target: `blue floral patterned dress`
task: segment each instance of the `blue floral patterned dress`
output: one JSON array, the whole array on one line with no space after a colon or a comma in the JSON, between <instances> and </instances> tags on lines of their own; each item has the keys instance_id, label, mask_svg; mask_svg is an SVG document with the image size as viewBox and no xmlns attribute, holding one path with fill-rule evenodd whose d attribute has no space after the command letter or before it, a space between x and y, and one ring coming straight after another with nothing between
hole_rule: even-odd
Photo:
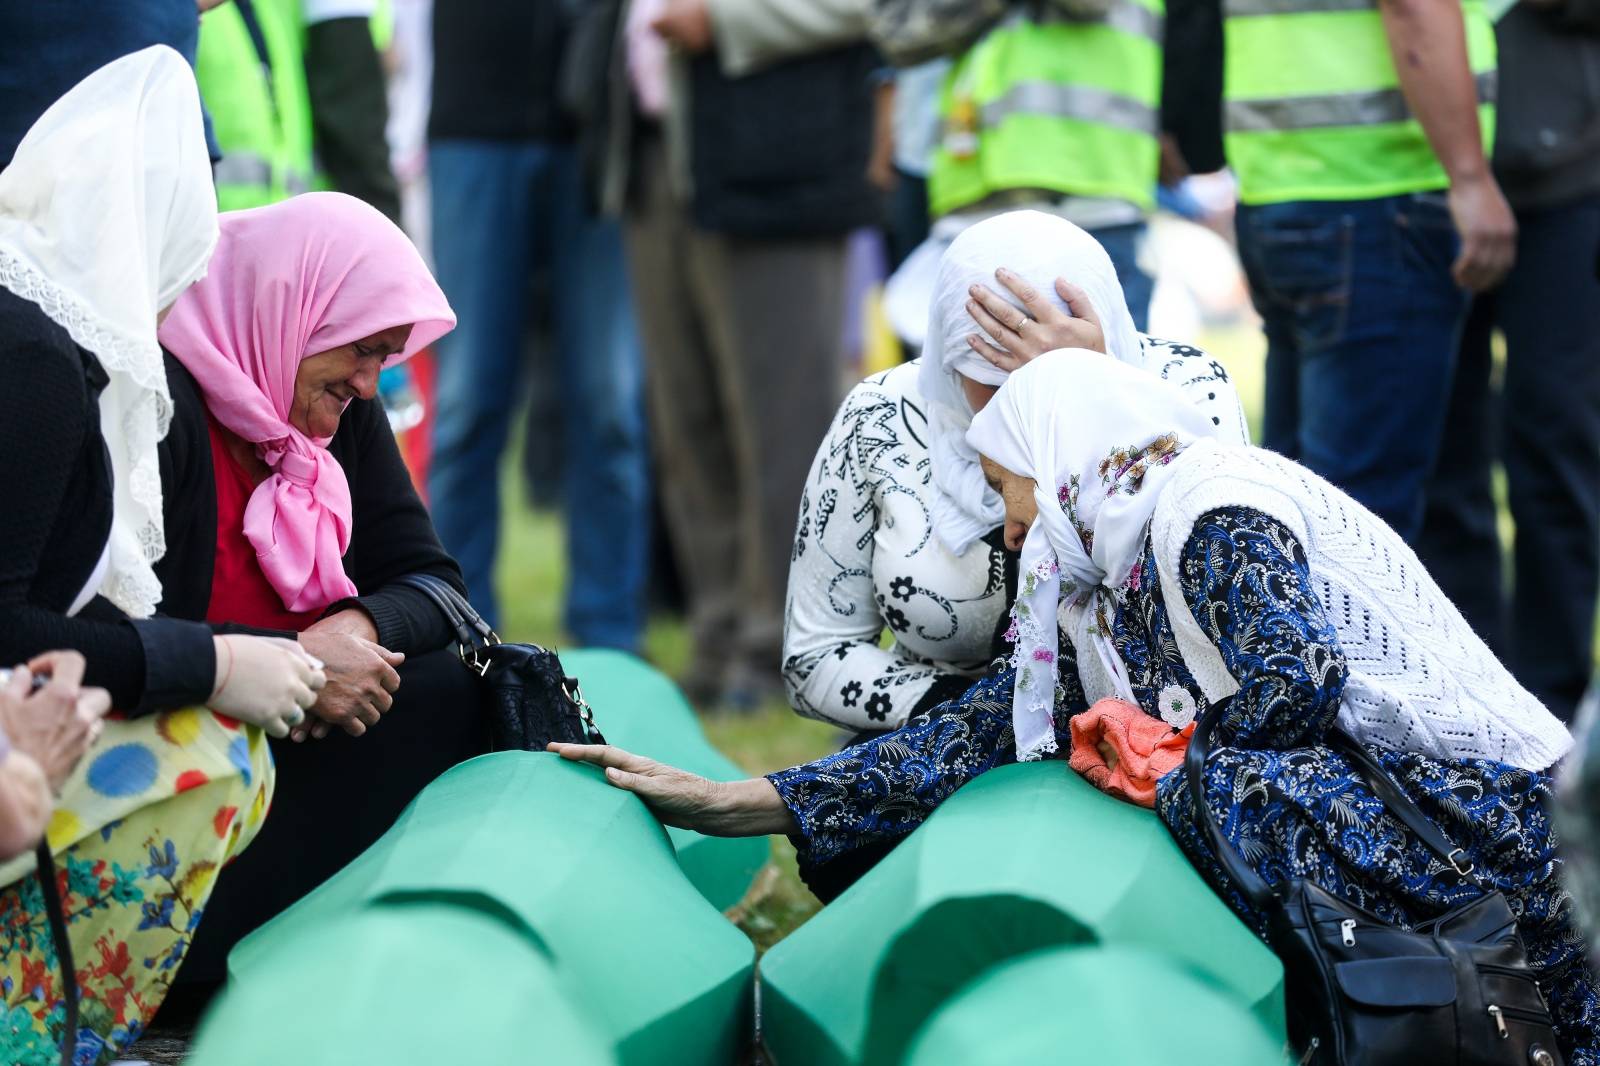
<instances>
[{"instance_id":1,"label":"blue floral patterned dress","mask_svg":"<svg viewBox=\"0 0 1600 1066\"><path fill-rule=\"evenodd\" d=\"M1336 629L1314 593L1304 549L1282 523L1247 508L1225 508L1202 517L1182 554L1179 580L1188 608L1242 686L1224 709L1205 780L1208 801L1231 841L1269 885L1304 876L1395 924L1408 925L1475 897L1477 890L1459 883L1384 808L1342 757L1320 743L1336 717L1347 672ZM1477 883L1505 892L1557 1021L1562 1047L1571 1066L1600 1066L1600 997L1568 895L1557 879L1560 866L1550 822L1551 776L1485 760L1448 760L1372 747L1372 754L1475 866ZM1002 669L904 728L815 762L768 776L796 819L803 875L828 896L919 825L942 800L982 772L1016 759L1011 729L1011 671ZM1201 691L1181 659L1148 544L1143 561L1116 595L1113 635L1141 707L1160 718L1203 704ZM1192 824L1190 798L1179 772L1159 783L1157 810L1184 851L1231 906L1259 932L1264 923L1226 879ZM1087 702L1064 653L1056 727L1062 752L1071 750L1066 720Z\"/></svg>"}]
</instances>

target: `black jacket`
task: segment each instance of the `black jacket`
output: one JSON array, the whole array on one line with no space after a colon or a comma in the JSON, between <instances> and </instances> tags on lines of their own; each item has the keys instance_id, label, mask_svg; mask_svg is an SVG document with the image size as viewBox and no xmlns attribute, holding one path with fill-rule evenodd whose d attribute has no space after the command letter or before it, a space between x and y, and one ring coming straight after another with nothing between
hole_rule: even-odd
<instances>
[{"instance_id":1,"label":"black jacket","mask_svg":"<svg viewBox=\"0 0 1600 1066\"><path fill-rule=\"evenodd\" d=\"M563 3L552 0L440 0L432 6L433 65L428 139L563 140L571 133L557 99L557 78L566 48L570 16Z\"/></svg>"},{"instance_id":2,"label":"black jacket","mask_svg":"<svg viewBox=\"0 0 1600 1066\"><path fill-rule=\"evenodd\" d=\"M713 54L692 59L689 74L689 154L694 222L706 229L740 237L771 239L837 236L879 220L883 199L866 178L875 116L873 75L881 63L872 47L862 44L797 57L741 78L724 76ZM622 36L622 0L570 0L576 12L561 75L560 99L575 128L593 206L604 214L619 214L639 179L662 180L662 176L633 174L638 140L656 134L653 123L641 119L634 107Z\"/></svg>"},{"instance_id":3,"label":"black jacket","mask_svg":"<svg viewBox=\"0 0 1600 1066\"><path fill-rule=\"evenodd\" d=\"M344 471L350 486L353 508L351 544L344 558L345 571L360 593L356 599L330 605L329 614L357 604L373 618L379 644L411 656L446 646L452 634L437 608L420 591L390 585L399 576L419 572L437 574L465 594L459 568L442 547L400 455L380 401L355 400L347 409L327 449ZM210 600L215 559L217 499L206 409L195 379L168 353L165 363L174 406L173 426L160 451L167 553L156 567L165 591L160 613L179 619L204 619ZM217 631L295 635L234 625L219 625Z\"/></svg>"},{"instance_id":4,"label":"black jacket","mask_svg":"<svg viewBox=\"0 0 1600 1066\"><path fill-rule=\"evenodd\" d=\"M1507 12L1496 26L1499 56L1499 93L1494 160L1495 172L1509 201L1519 211L1558 207L1600 193L1600 3L1595 0L1567 0L1546 11L1520 3Z\"/></svg>"},{"instance_id":5,"label":"black jacket","mask_svg":"<svg viewBox=\"0 0 1600 1066\"><path fill-rule=\"evenodd\" d=\"M0 666L21 663L52 649L80 651L87 660L86 683L109 689L118 708L132 713L175 707L205 699L214 683L215 663L210 630L200 624L166 619L132 620L99 596L74 618L64 614L92 574L110 532L113 504L110 466L100 431L98 396L107 379L98 362L34 304L0 288L0 497L8 501L0 527Z\"/></svg>"},{"instance_id":6,"label":"black jacket","mask_svg":"<svg viewBox=\"0 0 1600 1066\"><path fill-rule=\"evenodd\" d=\"M737 79L723 75L714 56L701 56L692 62L690 154L695 222L705 229L741 237L770 238L837 236L879 220L882 197L867 179L875 112L873 79L880 62L875 51L865 44L804 56Z\"/></svg>"}]
</instances>

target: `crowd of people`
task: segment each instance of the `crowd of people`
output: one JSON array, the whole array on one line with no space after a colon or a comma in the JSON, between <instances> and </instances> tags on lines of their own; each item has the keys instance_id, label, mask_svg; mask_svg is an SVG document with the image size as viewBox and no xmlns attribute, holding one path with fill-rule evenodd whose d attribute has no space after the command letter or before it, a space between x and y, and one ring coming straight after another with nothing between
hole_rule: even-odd
<instances>
[{"instance_id":1,"label":"crowd of people","mask_svg":"<svg viewBox=\"0 0 1600 1066\"><path fill-rule=\"evenodd\" d=\"M1600 995L1584 926L1600 899L1591 853L1600 776L1568 730L1591 680L1600 562L1600 9L1590 0L1305 0L562 0L450 0L421 20L366 0L98 0L0 10L0 476L11 505L0 546L0 791L0 1058L112 1062L165 1010L202 1005L221 984L230 948L364 851L439 772L492 748L486 707L419 575L446 583L495 621L502 461L519 418L567 531L566 631L576 643L638 652L660 569L674 571L692 642L683 688L701 708L751 709L775 694L849 736L839 753L740 782L714 783L610 746L551 745L639 795L667 823L723 835L788 834L810 888L826 902L862 877L960 786L997 765L1051 757L1158 815L1219 896L1264 937L1273 923L1234 866L1271 887L1306 880L1391 927L1411 928L1486 892L1506 897L1564 1062L1600 1066ZM1194 342L1149 335L1152 278L1140 250L1155 205L1182 203L1187 176L1229 169L1238 183L1233 234L1268 346L1260 448L1226 367ZM895 265L885 302L910 359L845 388L853 240L878 235ZM427 84L425 219L391 162L387 84L397 64ZM429 456L408 466L381 397L420 352L431 357ZM1215 747L1197 786L1177 769L1200 724ZM1502 461L1516 543L1503 551L1493 468ZM1393 795L1434 825L1420 835Z\"/></svg>"}]
</instances>

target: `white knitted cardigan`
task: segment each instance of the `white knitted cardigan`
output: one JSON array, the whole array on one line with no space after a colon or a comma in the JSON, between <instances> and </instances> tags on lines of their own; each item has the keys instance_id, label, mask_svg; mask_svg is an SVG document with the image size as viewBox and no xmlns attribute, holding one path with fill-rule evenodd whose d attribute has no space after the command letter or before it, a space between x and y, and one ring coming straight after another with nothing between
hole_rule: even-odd
<instances>
[{"instance_id":1,"label":"white knitted cardigan","mask_svg":"<svg viewBox=\"0 0 1600 1066\"><path fill-rule=\"evenodd\" d=\"M1573 740L1564 726L1504 668L1438 587L1412 550L1380 519L1343 492L1296 463L1261 449L1224 446L1208 441L1193 445L1173 463L1150 526L1164 597L1172 606L1183 602L1177 581L1182 552L1197 520L1211 510L1229 506L1251 507L1283 522L1305 547L1314 589L1337 632L1347 663L1348 675L1339 712L1339 724L1362 741L1442 759L1487 758L1531 770L1545 770L1569 750ZM1189 610L1175 607L1168 612L1181 654L1210 703L1233 694L1239 686Z\"/></svg>"}]
</instances>

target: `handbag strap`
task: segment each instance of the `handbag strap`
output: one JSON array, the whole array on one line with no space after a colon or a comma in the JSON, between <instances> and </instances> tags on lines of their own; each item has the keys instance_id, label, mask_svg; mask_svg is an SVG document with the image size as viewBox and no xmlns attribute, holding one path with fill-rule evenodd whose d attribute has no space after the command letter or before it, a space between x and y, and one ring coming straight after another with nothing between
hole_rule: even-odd
<instances>
[{"instance_id":1,"label":"handbag strap","mask_svg":"<svg viewBox=\"0 0 1600 1066\"><path fill-rule=\"evenodd\" d=\"M1466 882L1475 868L1464 851L1451 843L1431 820L1399 786L1389 774L1355 738L1336 726L1330 731L1327 742L1363 774L1367 783L1392 815L1399 819L1424 845Z\"/></svg>"},{"instance_id":2,"label":"handbag strap","mask_svg":"<svg viewBox=\"0 0 1600 1066\"><path fill-rule=\"evenodd\" d=\"M470 602L446 581L434 574L412 572L397 579L393 583L418 590L434 602L454 631L459 656L469 665L478 666L476 652L481 648L500 643L500 638L481 616L471 607Z\"/></svg>"},{"instance_id":3,"label":"handbag strap","mask_svg":"<svg viewBox=\"0 0 1600 1066\"><path fill-rule=\"evenodd\" d=\"M1236 885L1257 911L1268 910L1273 894L1268 885L1242 858L1219 826L1206 801L1203 776L1212 734L1232 698L1212 704L1200 717L1185 754L1185 772L1193 809L1195 824L1202 837L1209 841L1212 853L1229 881Z\"/></svg>"},{"instance_id":4,"label":"handbag strap","mask_svg":"<svg viewBox=\"0 0 1600 1066\"><path fill-rule=\"evenodd\" d=\"M67 932L63 906L57 883L56 867L47 841L42 841L36 848L37 874L45 903L49 929L57 959L65 1002L65 1019L60 1051L60 1066L72 1066L75 1058L76 1040L79 1024L79 993L72 950Z\"/></svg>"},{"instance_id":5,"label":"handbag strap","mask_svg":"<svg viewBox=\"0 0 1600 1066\"><path fill-rule=\"evenodd\" d=\"M1230 700L1211 705L1199 720L1185 756L1185 771L1197 828L1210 843L1212 851L1227 876L1259 911L1266 908L1274 895L1263 879L1247 864L1220 827L1206 802L1203 775L1214 732ZM1401 821L1420 842L1466 883L1474 868L1461 849L1453 846L1359 742L1337 727L1329 731L1326 745L1345 756L1389 812Z\"/></svg>"}]
</instances>

